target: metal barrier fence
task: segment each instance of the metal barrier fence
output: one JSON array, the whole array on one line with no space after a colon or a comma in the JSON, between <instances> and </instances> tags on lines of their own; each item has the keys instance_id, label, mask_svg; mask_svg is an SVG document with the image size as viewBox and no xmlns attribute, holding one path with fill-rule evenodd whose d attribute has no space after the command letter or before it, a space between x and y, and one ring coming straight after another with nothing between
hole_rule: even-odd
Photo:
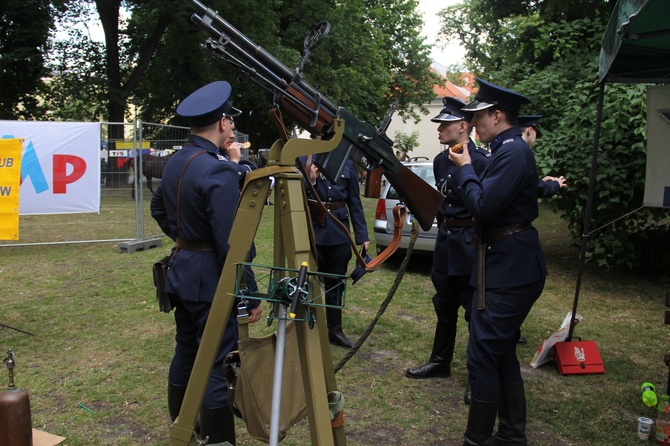
<instances>
[{"instance_id":1,"label":"metal barrier fence","mask_svg":"<svg viewBox=\"0 0 670 446\"><path fill-rule=\"evenodd\" d=\"M188 137L189 131L188 127L170 126L139 121L135 123L101 123L101 139L100 146L101 178L100 213L59 214L55 215L28 215L19 217L19 241L0 241L0 247L76 243L107 242L140 242L161 237L162 232L151 216L149 208L150 203L149 184L155 190L157 178L146 178L134 174L136 166L139 172L143 166L143 154L164 155L181 147ZM119 125L124 127L125 139L107 139L109 125Z\"/></svg>"}]
</instances>

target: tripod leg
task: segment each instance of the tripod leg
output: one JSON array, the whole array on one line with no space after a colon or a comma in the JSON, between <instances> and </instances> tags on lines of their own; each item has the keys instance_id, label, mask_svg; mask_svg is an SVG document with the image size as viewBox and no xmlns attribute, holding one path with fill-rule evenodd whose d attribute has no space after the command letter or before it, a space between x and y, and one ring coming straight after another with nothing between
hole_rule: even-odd
<instances>
[{"instance_id":1,"label":"tripod leg","mask_svg":"<svg viewBox=\"0 0 670 446\"><path fill-rule=\"evenodd\" d=\"M245 262L259 225L265 201L257 197L266 197L270 186L269 176L274 172L257 170L249 173L240 200L229 238L229 251L223 268L203 335L196 357L178 417L170 430L171 446L187 446L192 438L197 416L203 399L216 355L235 301L234 293L237 263Z\"/></svg>"},{"instance_id":2,"label":"tripod leg","mask_svg":"<svg viewBox=\"0 0 670 446\"><path fill-rule=\"evenodd\" d=\"M314 328L310 328L307 323L296 323L299 353L307 406L307 413L310 427L311 443L316 446L346 445L343 427L332 428L327 393L337 389L332 363L332 358L328 338L324 306L316 306L311 309L316 315ZM315 250L310 238L307 234L311 234L310 219L305 208L305 193L301 175L277 176L275 193L283 199L275 201L275 265L282 265L285 258L289 268L298 269L302 262L307 262L311 270L316 270ZM310 287L313 295L319 296L315 304L325 304L324 295L317 280L311 280ZM304 307L299 309L298 317L302 318L305 313Z\"/></svg>"}]
</instances>

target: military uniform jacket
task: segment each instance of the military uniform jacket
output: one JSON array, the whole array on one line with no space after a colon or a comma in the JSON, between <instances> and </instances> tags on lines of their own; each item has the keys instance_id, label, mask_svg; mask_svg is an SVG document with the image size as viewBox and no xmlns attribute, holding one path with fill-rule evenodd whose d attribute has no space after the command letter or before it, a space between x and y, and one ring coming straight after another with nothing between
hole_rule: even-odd
<instances>
[{"instance_id":1,"label":"military uniform jacket","mask_svg":"<svg viewBox=\"0 0 670 446\"><path fill-rule=\"evenodd\" d=\"M538 215L537 191L538 179L535 160L529 146L523 141L519 127L513 127L500 133L491 143L491 155L489 165L479 178L472 165L464 165L461 170L461 186L464 200L478 226L482 225L484 233L507 225L532 222ZM537 231L533 228L505 237L504 240L486 245L486 288L512 287L532 283L547 275L544 255L540 245ZM476 269L471 280L471 285L476 286Z\"/></svg>"},{"instance_id":2,"label":"military uniform jacket","mask_svg":"<svg viewBox=\"0 0 670 446\"><path fill-rule=\"evenodd\" d=\"M164 171L162 180L151 201L151 213L165 234L174 240L178 237L191 242L204 242L213 244L216 250L204 252L178 249L169 269L165 288L167 292L179 295L182 300L208 302L212 302L229 247L228 241L240 196L239 181L241 173L238 164L217 158L217 148L212 142L195 135L190 135L187 144L168 161ZM204 149L206 152L192 159L184 174L181 188L180 219L179 234L177 230L177 201L179 181L185 164L190 156Z\"/></svg>"},{"instance_id":3,"label":"military uniform jacket","mask_svg":"<svg viewBox=\"0 0 670 446\"><path fill-rule=\"evenodd\" d=\"M464 220L472 218L470 213L463 200L460 183L461 169L449 159L449 151L445 150L436 156L433 162L433 168L437 188L445 197L438 212L443 219L453 219ZM475 249L472 243L474 227L461 227L453 226L447 227L440 223L439 232L446 237L439 237L440 245L436 247L446 262L448 275L452 276L461 275L470 275L473 269ZM489 153L485 149L477 148L473 141L469 139L468 148L475 173L480 174L489 165ZM441 241L446 239L446 245Z\"/></svg>"},{"instance_id":4,"label":"military uniform jacket","mask_svg":"<svg viewBox=\"0 0 670 446\"><path fill-rule=\"evenodd\" d=\"M318 193L318 197L314 197L310 187L306 185L306 195L308 199L320 200L327 203L346 202L346 205L330 211L336 217L350 230L350 219L353 226L355 243L359 245L369 241L369 237L363 208L360 196L360 190L358 180L358 174L352 161L348 160L338 181L335 185L319 174L314 187ZM330 217L326 216L325 221L325 226L321 226L312 218L312 222L317 246L332 246L340 244L349 243L349 238L339 226ZM305 157L301 157L300 160L304 167Z\"/></svg>"}]
</instances>

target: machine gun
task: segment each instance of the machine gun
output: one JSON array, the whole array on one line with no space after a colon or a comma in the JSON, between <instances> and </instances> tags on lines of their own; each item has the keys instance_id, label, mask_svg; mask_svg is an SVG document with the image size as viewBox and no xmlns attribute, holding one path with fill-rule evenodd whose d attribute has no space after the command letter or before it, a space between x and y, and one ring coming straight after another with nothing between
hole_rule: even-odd
<instances>
[{"instance_id":1,"label":"machine gun","mask_svg":"<svg viewBox=\"0 0 670 446\"><path fill-rule=\"evenodd\" d=\"M330 29L328 22L320 22L305 39L303 57L298 67L294 70L289 69L271 54L256 44L211 9L198 0L184 0L197 11L192 17L193 21L210 34L205 44L216 56L230 64L234 69L273 94L274 106L317 139L328 140L332 139L334 126L344 124L344 134L341 141L335 149L327 153L318 154L314 161L323 175L334 184L343 170L347 159L351 159L369 172L382 170L384 175L403 198L408 208L418 221L422 229L427 231L431 228L438 209L444 197L430 185L418 177L395 157L392 149L393 141L385 134L395 107L393 106L381 127L376 129L368 123L360 120L344 108L336 105L303 80L301 71L311 52L323 41ZM366 196L372 196L366 186Z\"/></svg>"}]
</instances>

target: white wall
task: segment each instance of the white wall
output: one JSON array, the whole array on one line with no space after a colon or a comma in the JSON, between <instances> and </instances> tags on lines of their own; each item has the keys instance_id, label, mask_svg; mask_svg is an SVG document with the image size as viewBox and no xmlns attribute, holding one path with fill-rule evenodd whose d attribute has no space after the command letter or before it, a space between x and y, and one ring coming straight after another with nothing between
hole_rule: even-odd
<instances>
[{"instance_id":1,"label":"white wall","mask_svg":"<svg viewBox=\"0 0 670 446\"><path fill-rule=\"evenodd\" d=\"M397 114L395 114L387 131L387 136L393 140L396 132L404 133L410 136L413 131L418 133L419 146L409 153L410 158L419 156L426 157L432 161L436 155L447 148L439 143L437 130L438 124L430 121L433 117L437 116L443 107L441 99L437 99L426 105L429 111L428 115L420 115L421 119L416 125L412 119L407 122L403 122L402 118Z\"/></svg>"}]
</instances>

